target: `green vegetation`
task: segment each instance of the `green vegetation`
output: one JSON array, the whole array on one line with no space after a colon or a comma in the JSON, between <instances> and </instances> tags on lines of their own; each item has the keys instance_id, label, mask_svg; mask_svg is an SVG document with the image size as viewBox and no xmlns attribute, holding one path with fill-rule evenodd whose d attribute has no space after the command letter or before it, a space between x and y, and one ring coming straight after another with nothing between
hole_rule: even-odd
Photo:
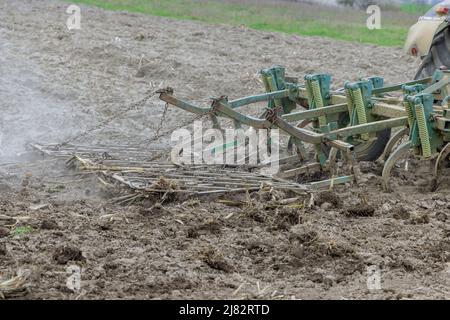
<instances>
[{"instance_id":1,"label":"green vegetation","mask_svg":"<svg viewBox=\"0 0 450 320\"><path fill-rule=\"evenodd\" d=\"M411 14L415 14L422 15L424 14L432 8L432 6L430 5L420 4L416 4L410 3L412 4L406 4L406 3L400 5L400 10L403 12Z\"/></svg>"},{"instance_id":2,"label":"green vegetation","mask_svg":"<svg viewBox=\"0 0 450 320\"><path fill-rule=\"evenodd\" d=\"M29 233L34 229L30 226L20 226L15 228L11 231L11 233L16 236L19 236L24 235Z\"/></svg>"},{"instance_id":3,"label":"green vegetation","mask_svg":"<svg viewBox=\"0 0 450 320\"><path fill-rule=\"evenodd\" d=\"M64 185L55 185L57 186L52 186L47 189L46 191L49 193L57 193L62 191L66 188L65 187Z\"/></svg>"},{"instance_id":4,"label":"green vegetation","mask_svg":"<svg viewBox=\"0 0 450 320\"><path fill-rule=\"evenodd\" d=\"M416 22L421 12L416 8L417 12L408 6L403 6L401 10L384 12L382 16L382 30L369 30L366 26L367 15L365 11L341 7L334 7L301 3L245 0L241 1L193 0L73 0L69 2L100 7L109 10L121 10L177 19L192 20L208 23L217 23L235 25L243 25L254 29L268 31L275 31L301 35L326 37L343 40L374 44L384 46L402 46L406 37L409 27Z\"/></svg>"}]
</instances>

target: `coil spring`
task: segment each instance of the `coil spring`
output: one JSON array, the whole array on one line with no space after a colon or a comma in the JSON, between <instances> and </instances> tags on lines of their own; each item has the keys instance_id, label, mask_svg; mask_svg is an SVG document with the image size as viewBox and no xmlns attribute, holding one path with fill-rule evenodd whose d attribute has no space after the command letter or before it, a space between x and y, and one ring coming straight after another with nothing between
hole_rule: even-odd
<instances>
[{"instance_id":1,"label":"coil spring","mask_svg":"<svg viewBox=\"0 0 450 320\"><path fill-rule=\"evenodd\" d=\"M419 103L415 105L416 120L417 119L419 133L420 141L421 141L422 155L426 158L432 157L431 156L431 149L430 138L428 130L427 122L425 116L424 108L422 103Z\"/></svg>"},{"instance_id":2,"label":"coil spring","mask_svg":"<svg viewBox=\"0 0 450 320\"><path fill-rule=\"evenodd\" d=\"M321 93L320 85L318 80L315 80L311 81L311 87L314 99L314 100L316 103L316 108L320 108L324 107L324 104L323 99ZM319 116L319 122L320 126L325 126L327 123L326 117L325 116L321 116L320 118Z\"/></svg>"},{"instance_id":3,"label":"coil spring","mask_svg":"<svg viewBox=\"0 0 450 320\"><path fill-rule=\"evenodd\" d=\"M270 89L270 92L273 92L279 89L277 88L273 77L269 76L267 79L268 81L268 85ZM281 99L274 99L274 103L276 107L282 107L282 103Z\"/></svg>"},{"instance_id":4,"label":"coil spring","mask_svg":"<svg viewBox=\"0 0 450 320\"><path fill-rule=\"evenodd\" d=\"M350 124L352 124L353 120L352 118L353 114L353 109L354 103L351 90L350 89L346 89L345 92L346 92L346 96L348 109L350 121Z\"/></svg>"},{"instance_id":5,"label":"coil spring","mask_svg":"<svg viewBox=\"0 0 450 320\"><path fill-rule=\"evenodd\" d=\"M269 80L267 76L263 75L262 74L262 78L261 76L264 86L264 87L266 91L267 92L271 92L271 90L269 84Z\"/></svg>"},{"instance_id":6,"label":"coil spring","mask_svg":"<svg viewBox=\"0 0 450 320\"><path fill-rule=\"evenodd\" d=\"M365 124L367 123L367 119L366 114L364 103L362 96L362 92L360 88L352 90L352 93L358 118L358 123L361 124ZM369 140L369 134L367 133L363 133L365 134L361 134L361 138L365 140Z\"/></svg>"},{"instance_id":7,"label":"coil spring","mask_svg":"<svg viewBox=\"0 0 450 320\"><path fill-rule=\"evenodd\" d=\"M407 115L409 128L411 129L413 125L414 121L414 116L413 107L410 102L406 101L403 103L405 110L405 111Z\"/></svg>"},{"instance_id":8,"label":"coil spring","mask_svg":"<svg viewBox=\"0 0 450 320\"><path fill-rule=\"evenodd\" d=\"M310 83L310 81L306 81L306 86L307 96L309 104L310 107L308 108L312 109L314 108L313 103L314 105L314 99L312 89Z\"/></svg>"}]
</instances>

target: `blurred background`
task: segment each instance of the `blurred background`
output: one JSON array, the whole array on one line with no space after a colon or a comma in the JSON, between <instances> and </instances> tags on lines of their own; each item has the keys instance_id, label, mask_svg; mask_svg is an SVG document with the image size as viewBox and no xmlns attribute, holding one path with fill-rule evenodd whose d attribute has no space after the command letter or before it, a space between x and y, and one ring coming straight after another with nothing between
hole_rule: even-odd
<instances>
[{"instance_id":1,"label":"blurred background","mask_svg":"<svg viewBox=\"0 0 450 320\"><path fill-rule=\"evenodd\" d=\"M326 37L343 40L374 44L384 46L403 46L409 27L416 22L419 17L428 11L437 0L330 0L163 0L75 0L70 2L92 5L111 10L124 10L174 18L235 25L241 25L258 30L273 31L279 31L293 34ZM378 4L382 10L382 30L369 30L366 26L367 17L366 8L372 4Z\"/></svg>"}]
</instances>

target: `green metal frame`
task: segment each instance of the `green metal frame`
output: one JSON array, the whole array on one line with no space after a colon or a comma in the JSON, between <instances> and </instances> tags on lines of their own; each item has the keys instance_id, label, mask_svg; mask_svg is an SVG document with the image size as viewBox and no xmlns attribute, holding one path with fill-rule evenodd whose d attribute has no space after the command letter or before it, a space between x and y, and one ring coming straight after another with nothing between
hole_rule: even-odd
<instances>
[{"instance_id":1,"label":"green metal frame","mask_svg":"<svg viewBox=\"0 0 450 320\"><path fill-rule=\"evenodd\" d=\"M409 128L409 141L408 148L413 149L418 156L426 159L435 157L450 139L450 118L449 103L450 97L450 72L437 70L433 77L412 81L385 87L383 77L370 77L353 83L347 82L342 90L331 91L331 76L324 74L305 75L303 84L299 84L286 77L284 68L277 66L272 68L262 70L261 75L266 93L250 96L229 101L227 97L214 99L210 107L199 107L175 98L171 89L160 90L160 99L187 111L200 115L207 115L232 119L237 127L245 125L261 129L278 128L289 135L299 145L306 143L314 145L316 152L316 162L322 171L328 168L330 160L323 150L322 145L337 149L347 155L353 152L355 144L368 143L376 138L376 132L396 127ZM259 102L267 102L266 110L261 118L245 115L235 109ZM309 109L294 112L295 107L303 105L304 100L308 101ZM313 123L312 128L305 128L295 125L297 121ZM333 183L348 180L348 176L342 179L333 179ZM404 95L398 98L386 95L396 93ZM443 99L442 105L435 105L434 100Z\"/></svg>"}]
</instances>

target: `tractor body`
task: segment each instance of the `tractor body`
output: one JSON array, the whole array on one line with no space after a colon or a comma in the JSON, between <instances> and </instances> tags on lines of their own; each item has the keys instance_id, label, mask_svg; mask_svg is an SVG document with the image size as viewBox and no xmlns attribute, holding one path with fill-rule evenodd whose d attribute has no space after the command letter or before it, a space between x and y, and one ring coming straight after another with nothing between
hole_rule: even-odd
<instances>
[{"instance_id":1,"label":"tractor body","mask_svg":"<svg viewBox=\"0 0 450 320\"><path fill-rule=\"evenodd\" d=\"M422 61L415 78L417 79L431 76L436 69L446 69L450 68L450 35L449 22L450 0L446 0L437 4L423 16L419 18L419 21L411 27L404 47L406 52L413 56L420 57Z\"/></svg>"}]
</instances>

